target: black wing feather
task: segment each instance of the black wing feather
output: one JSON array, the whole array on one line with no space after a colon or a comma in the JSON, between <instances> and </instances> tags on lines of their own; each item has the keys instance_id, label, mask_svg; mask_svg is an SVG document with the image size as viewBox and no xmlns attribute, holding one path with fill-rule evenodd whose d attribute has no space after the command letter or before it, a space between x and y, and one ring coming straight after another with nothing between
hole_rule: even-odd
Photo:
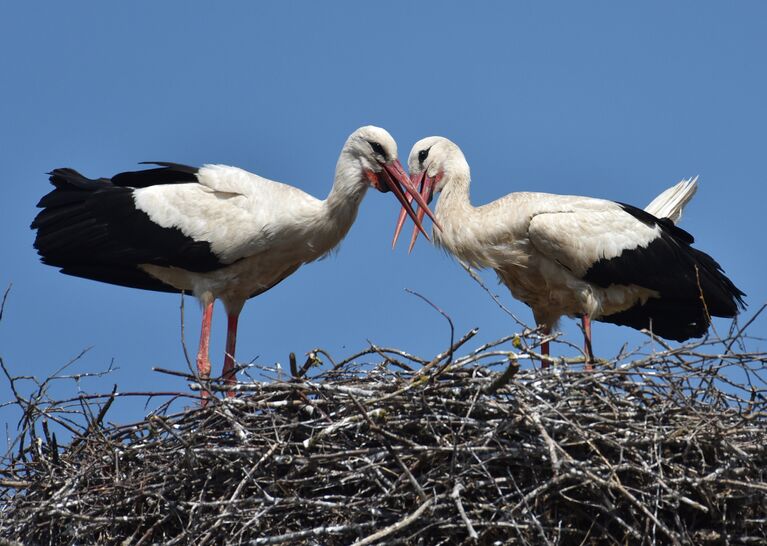
<instances>
[{"instance_id":1,"label":"black wing feather","mask_svg":"<svg viewBox=\"0 0 767 546\"><path fill-rule=\"evenodd\" d=\"M176 228L164 228L153 222L145 212L136 208L133 193L134 189L160 184L172 184L196 182L196 168L164 162L160 168L119 174L111 179L88 179L72 169L56 169L51 174L50 180L55 189L41 199L38 205L42 209L30 226L38 231L34 245L44 263L61 268L63 273L120 285L153 290L174 292L178 290L155 279L138 268L138 264L153 264L161 266L173 266L196 272L214 271L222 266L207 241L195 241Z\"/></svg>"},{"instance_id":2,"label":"black wing feather","mask_svg":"<svg viewBox=\"0 0 767 546\"><path fill-rule=\"evenodd\" d=\"M582 278L603 288L612 285L637 285L657 291L661 297L649 299L644 305L637 305L626 311L602 317L598 320L640 328L652 328L655 333L669 339L683 340L703 335L708 328L710 316L733 317L738 313L738 307L744 308L743 294L724 273L721 267L711 256L690 246L694 241L692 235L676 226L668 219L659 219L643 210L632 206L618 203L625 211L644 223L660 226L660 236L644 247L628 249L615 258L601 260L592 265Z\"/></svg>"},{"instance_id":3,"label":"black wing feather","mask_svg":"<svg viewBox=\"0 0 767 546\"><path fill-rule=\"evenodd\" d=\"M112 177L111 181L113 185L122 187L141 188L157 185L188 183L196 183L198 168L175 163L165 162L142 162L142 164L150 164L159 165L159 168L122 172Z\"/></svg>"}]
</instances>

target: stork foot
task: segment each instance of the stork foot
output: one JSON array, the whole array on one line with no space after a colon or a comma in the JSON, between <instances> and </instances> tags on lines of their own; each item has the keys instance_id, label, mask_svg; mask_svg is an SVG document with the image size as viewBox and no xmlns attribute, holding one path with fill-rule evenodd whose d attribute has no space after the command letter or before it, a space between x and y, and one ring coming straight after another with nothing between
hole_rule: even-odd
<instances>
[{"instance_id":1,"label":"stork foot","mask_svg":"<svg viewBox=\"0 0 767 546\"><path fill-rule=\"evenodd\" d=\"M549 341L544 341L541 345L541 354L547 358L550 354ZM548 360L542 358L541 363L541 369L545 369L549 368L550 364ZM549 335L546 332L545 335Z\"/></svg>"},{"instance_id":2,"label":"stork foot","mask_svg":"<svg viewBox=\"0 0 767 546\"><path fill-rule=\"evenodd\" d=\"M593 364L595 360L592 347L591 330L591 318L585 314L581 317L584 335L584 351L586 355L585 371L593 371Z\"/></svg>"},{"instance_id":3,"label":"stork foot","mask_svg":"<svg viewBox=\"0 0 767 546\"><path fill-rule=\"evenodd\" d=\"M199 348L197 358L197 373L199 380L206 383L210 376L211 366L209 358L209 344L214 301L211 301L204 306L203 313ZM203 389L201 393L202 397L201 404L204 408L207 405L210 394L207 390Z\"/></svg>"},{"instance_id":4,"label":"stork foot","mask_svg":"<svg viewBox=\"0 0 767 546\"><path fill-rule=\"evenodd\" d=\"M201 359L198 354L197 365L197 374L201 383L205 383L209 380L211 368L211 364L207 356L203 359ZM208 403L208 400L211 394L207 389L201 389L201 406L205 407Z\"/></svg>"},{"instance_id":5,"label":"stork foot","mask_svg":"<svg viewBox=\"0 0 767 546\"><path fill-rule=\"evenodd\" d=\"M228 318L227 331L226 350L222 374L222 378L227 385L232 385L236 383L235 357L236 340L239 312L235 313L229 313ZM233 391L226 391L226 397L234 397L236 393Z\"/></svg>"}]
</instances>

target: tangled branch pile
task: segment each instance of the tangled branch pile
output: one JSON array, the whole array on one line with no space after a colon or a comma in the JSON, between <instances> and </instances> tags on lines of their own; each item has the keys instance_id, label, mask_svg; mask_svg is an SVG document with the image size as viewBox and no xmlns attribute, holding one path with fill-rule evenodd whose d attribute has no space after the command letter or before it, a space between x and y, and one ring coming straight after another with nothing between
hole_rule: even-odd
<instances>
[{"instance_id":1,"label":"tangled branch pile","mask_svg":"<svg viewBox=\"0 0 767 546\"><path fill-rule=\"evenodd\" d=\"M764 544L767 539L767 451L765 353L747 353L739 337L622 356L587 373L581 365L562 361L544 372L533 365L534 336L499 339L459 358L452 349L427 361L397 350L375 347L344 362L327 361L322 373L310 361L290 379L242 384L238 398L173 414L158 412L130 427L101 425L110 399L82 398L71 404L26 402L22 436L0 468L4 490L0 515L0 534L6 541L45 544L125 543L200 544L224 543L271 544ZM69 445L57 446L46 422L78 422L82 423ZM457 352L471 332L451 348Z\"/></svg>"}]
</instances>

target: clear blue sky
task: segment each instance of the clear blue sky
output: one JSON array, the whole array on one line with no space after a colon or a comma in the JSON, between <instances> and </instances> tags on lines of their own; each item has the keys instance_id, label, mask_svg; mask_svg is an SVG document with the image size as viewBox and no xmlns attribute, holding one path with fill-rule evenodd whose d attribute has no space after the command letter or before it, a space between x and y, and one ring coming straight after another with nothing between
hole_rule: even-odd
<instances>
[{"instance_id":1,"label":"clear blue sky","mask_svg":"<svg viewBox=\"0 0 767 546\"><path fill-rule=\"evenodd\" d=\"M702 186L681 222L748 295L749 317L765 300L765 202L767 198L767 72L765 68L767 4L760 2L398 2L184 2L12 2L0 8L0 123L2 263L0 289L14 283L0 328L0 354L13 372L44 377L89 346L93 347L70 371L101 371L113 361L118 370L106 378L82 383L87 391L168 389L185 390L184 381L150 372L152 366L186 370L179 338L179 298L67 277L37 262L30 225L38 199L50 189L45 172L68 165L92 176L107 176L146 160L233 164L294 185L322 198L328 193L339 150L348 134L360 125L377 124L391 131L403 157L420 137L443 134L461 145L473 169L473 203L482 204L518 189L607 197L641 206L680 178L700 174ZM403 244L393 253L390 244L397 208L391 196L369 192L356 222L336 256L304 267L275 289L247 303L240 325L238 359L270 365L321 346L339 359L365 347L368 340L430 357L447 346L449 332L443 318L403 289L418 290L453 317L458 335L477 325L481 330L473 346L515 331L516 326L450 258L421 241L411 257ZM595 324L596 354L611 356L623 342L633 346L644 338L629 329ZM225 323L222 308L216 308L213 343L214 369L221 369ZM196 302L187 299L187 341L194 354L200 315ZM122 422L139 419L145 409L139 402L120 404L109 416ZM503 301L523 319L532 322L529 310L498 286ZM573 321L562 322L567 339L581 343ZM0 409L0 421L15 424L16 412ZM765 335L767 319L756 321L751 333ZM7 385L0 380L0 401L11 398ZM483 275L496 288L493 273Z\"/></svg>"}]
</instances>

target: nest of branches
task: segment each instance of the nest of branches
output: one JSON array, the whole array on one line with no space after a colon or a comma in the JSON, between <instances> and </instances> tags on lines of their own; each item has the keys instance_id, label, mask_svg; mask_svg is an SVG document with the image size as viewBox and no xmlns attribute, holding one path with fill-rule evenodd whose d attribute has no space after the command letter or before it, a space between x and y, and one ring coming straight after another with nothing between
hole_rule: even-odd
<instances>
[{"instance_id":1,"label":"nest of branches","mask_svg":"<svg viewBox=\"0 0 767 546\"><path fill-rule=\"evenodd\" d=\"M47 544L123 543L138 544L509 544L764 544L767 539L767 451L765 353L747 353L742 333L670 349L657 340L587 371L581 363L559 359L543 371L534 349L541 340L533 333L505 338L461 355L461 346L477 332L472 331L434 359L422 359L395 349L374 347L339 363L322 351L314 352L301 368L292 361L291 376L238 385L239 396L172 413L166 405L138 424L104 425L110 403L121 394L80 396L65 403L40 397L16 399L25 413L19 435L1 467L0 542ZM50 429L58 422L74 433L67 445L59 445Z\"/></svg>"}]
</instances>

